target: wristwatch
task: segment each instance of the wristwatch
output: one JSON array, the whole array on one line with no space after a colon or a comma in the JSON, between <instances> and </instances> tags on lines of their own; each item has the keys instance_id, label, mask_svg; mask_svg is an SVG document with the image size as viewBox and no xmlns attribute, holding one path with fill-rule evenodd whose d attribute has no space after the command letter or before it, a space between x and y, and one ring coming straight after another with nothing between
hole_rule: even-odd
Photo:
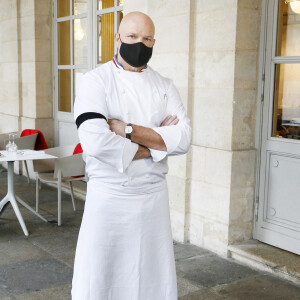
<instances>
[{"instance_id":1,"label":"wristwatch","mask_svg":"<svg viewBox=\"0 0 300 300\"><path fill-rule=\"evenodd\" d=\"M130 139L131 141L131 136L133 129L132 124L130 123L128 123L125 127L124 131L126 136L126 138Z\"/></svg>"}]
</instances>

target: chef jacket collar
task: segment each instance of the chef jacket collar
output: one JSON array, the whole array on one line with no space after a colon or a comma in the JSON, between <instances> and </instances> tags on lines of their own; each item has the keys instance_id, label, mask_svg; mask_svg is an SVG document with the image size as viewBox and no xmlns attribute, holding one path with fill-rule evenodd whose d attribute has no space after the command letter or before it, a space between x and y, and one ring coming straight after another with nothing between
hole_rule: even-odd
<instances>
[{"instance_id":1,"label":"chef jacket collar","mask_svg":"<svg viewBox=\"0 0 300 300\"><path fill-rule=\"evenodd\" d=\"M122 65L117 59L117 54L115 54L113 58L113 62L117 68L122 69L124 69ZM148 67L147 65L139 72L144 72Z\"/></svg>"}]
</instances>

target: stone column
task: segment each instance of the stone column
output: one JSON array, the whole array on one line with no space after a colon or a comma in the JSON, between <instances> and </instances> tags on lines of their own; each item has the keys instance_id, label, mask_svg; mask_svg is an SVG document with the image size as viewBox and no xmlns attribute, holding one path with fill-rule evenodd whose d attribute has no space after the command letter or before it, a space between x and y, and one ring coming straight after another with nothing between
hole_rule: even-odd
<instances>
[{"instance_id":1,"label":"stone column","mask_svg":"<svg viewBox=\"0 0 300 300\"><path fill-rule=\"evenodd\" d=\"M228 244L250 239L253 237L255 177L256 166L255 133L256 111L257 91L258 53L260 25L261 1L257 0L253 1L245 1L239 0L237 8L237 23L235 61L235 67L233 113L232 136L232 163L231 188Z\"/></svg>"},{"instance_id":2,"label":"stone column","mask_svg":"<svg viewBox=\"0 0 300 300\"><path fill-rule=\"evenodd\" d=\"M0 87L2 92L0 95L0 132L5 132L21 130L26 128L42 130L49 146L53 146L54 127L53 129L52 92L52 72L51 29L52 11L51 0L9 0L0 2Z\"/></svg>"},{"instance_id":3,"label":"stone column","mask_svg":"<svg viewBox=\"0 0 300 300\"><path fill-rule=\"evenodd\" d=\"M194 20L193 48L192 52L193 60L191 76L193 99L193 140L191 150L191 184L189 216L190 220L190 229L188 239L191 243L210 249L221 254L226 253L228 241L229 213L231 192L232 138L233 105L235 66L235 53L236 31L237 1L193 1L192 16Z\"/></svg>"},{"instance_id":4,"label":"stone column","mask_svg":"<svg viewBox=\"0 0 300 300\"><path fill-rule=\"evenodd\" d=\"M19 56L18 47L19 43L18 38L18 20L17 9L18 5L17 0L0 1L0 92L0 133L10 132L19 130L19 119L21 107L19 101L20 96L19 89L19 79L20 75L19 70Z\"/></svg>"},{"instance_id":5,"label":"stone column","mask_svg":"<svg viewBox=\"0 0 300 300\"><path fill-rule=\"evenodd\" d=\"M229 244L252 238L255 171L256 167L255 151L254 147L255 127L257 72L259 29L259 1L193 1L194 7L192 11L195 31L193 37L195 45L193 49L194 62L193 79L193 140L191 152L191 185L189 214L190 218L190 228L188 240L192 243L209 249L222 255L226 255Z\"/></svg>"},{"instance_id":6,"label":"stone column","mask_svg":"<svg viewBox=\"0 0 300 300\"><path fill-rule=\"evenodd\" d=\"M48 145L53 147L54 133L53 119L52 82L52 53L51 49L52 31L52 9L51 0L22 0L20 3L20 28L19 37L21 41L21 46L19 50L21 54L21 86L22 104L21 129L30 128L40 129L45 135Z\"/></svg>"}]
</instances>

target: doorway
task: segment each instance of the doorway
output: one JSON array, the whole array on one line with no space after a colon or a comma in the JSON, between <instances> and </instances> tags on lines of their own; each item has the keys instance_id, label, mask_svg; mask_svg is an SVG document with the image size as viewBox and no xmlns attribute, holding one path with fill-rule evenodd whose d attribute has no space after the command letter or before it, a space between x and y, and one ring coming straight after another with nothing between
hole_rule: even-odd
<instances>
[{"instance_id":1,"label":"doorway","mask_svg":"<svg viewBox=\"0 0 300 300\"><path fill-rule=\"evenodd\" d=\"M259 180L259 199L256 229L256 238L261 241L300 255L300 38L300 8L295 10L291 4L284 0L265 1L265 39L265 54L264 73L265 81L263 95L262 123Z\"/></svg>"}]
</instances>

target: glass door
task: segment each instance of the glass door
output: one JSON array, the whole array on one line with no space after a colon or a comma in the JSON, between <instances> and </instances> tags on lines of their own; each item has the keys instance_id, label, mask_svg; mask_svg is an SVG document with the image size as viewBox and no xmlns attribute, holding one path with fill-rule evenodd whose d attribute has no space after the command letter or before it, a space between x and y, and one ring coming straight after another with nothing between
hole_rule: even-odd
<instances>
[{"instance_id":1,"label":"glass door","mask_svg":"<svg viewBox=\"0 0 300 300\"><path fill-rule=\"evenodd\" d=\"M55 139L55 145L65 145L76 144L78 141L77 129L73 117L73 107L77 91L80 85L81 78L85 72L112 59L116 50L114 39L114 35L117 31L123 15L123 1L119 0L53 0L53 41L54 97Z\"/></svg>"},{"instance_id":2,"label":"glass door","mask_svg":"<svg viewBox=\"0 0 300 300\"><path fill-rule=\"evenodd\" d=\"M265 80L263 106L262 134L259 200L258 211L258 220L256 228L256 235L259 240L295 253L300 254L300 203L299 199L300 191L300 63L300 12L293 11L292 7L286 0L278 0L274 1L266 1L266 15L267 25L265 34L266 38L265 51Z\"/></svg>"}]
</instances>

